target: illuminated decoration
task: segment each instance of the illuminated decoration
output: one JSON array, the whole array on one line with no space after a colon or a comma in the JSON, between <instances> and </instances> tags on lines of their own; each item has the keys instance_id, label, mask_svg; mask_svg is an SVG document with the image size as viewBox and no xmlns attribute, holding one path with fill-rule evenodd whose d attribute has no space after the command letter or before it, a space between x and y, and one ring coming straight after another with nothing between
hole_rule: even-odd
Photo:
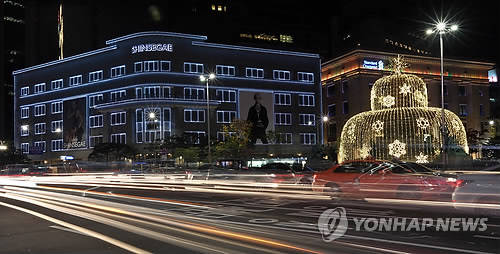
<instances>
[{"instance_id":1,"label":"illuminated decoration","mask_svg":"<svg viewBox=\"0 0 500 254\"><path fill-rule=\"evenodd\" d=\"M430 124L428 120L422 117L421 117L416 120L416 122L418 127L422 129L425 129L430 126Z\"/></svg>"},{"instance_id":2,"label":"illuminated decoration","mask_svg":"<svg viewBox=\"0 0 500 254\"><path fill-rule=\"evenodd\" d=\"M400 94L402 94L406 95L410 93L411 93L411 87L407 84L406 83L404 84L400 87Z\"/></svg>"},{"instance_id":3,"label":"illuminated decoration","mask_svg":"<svg viewBox=\"0 0 500 254\"><path fill-rule=\"evenodd\" d=\"M360 151L360 157L363 159L368 158L370 155L370 151L372 148L366 145L365 145L360 149L359 153Z\"/></svg>"},{"instance_id":4,"label":"illuminated decoration","mask_svg":"<svg viewBox=\"0 0 500 254\"><path fill-rule=\"evenodd\" d=\"M386 107L388 108L393 106L395 103L395 98L393 96L389 95L382 97L381 98L382 104Z\"/></svg>"},{"instance_id":5,"label":"illuminated decoration","mask_svg":"<svg viewBox=\"0 0 500 254\"><path fill-rule=\"evenodd\" d=\"M429 163L428 159L428 155L425 155L421 152L419 155L415 156L417 164L418 163Z\"/></svg>"},{"instance_id":6,"label":"illuminated decoration","mask_svg":"<svg viewBox=\"0 0 500 254\"><path fill-rule=\"evenodd\" d=\"M151 44L143 44L132 46L131 51L132 54L146 52L173 52L173 45L171 44L153 43L149 43Z\"/></svg>"},{"instance_id":7,"label":"illuminated decoration","mask_svg":"<svg viewBox=\"0 0 500 254\"><path fill-rule=\"evenodd\" d=\"M384 123L382 121L378 120L376 121L372 124L372 128L374 132L375 132L377 136L383 135L383 125Z\"/></svg>"},{"instance_id":8,"label":"illuminated decoration","mask_svg":"<svg viewBox=\"0 0 500 254\"><path fill-rule=\"evenodd\" d=\"M403 73L403 70L409 66L400 58L392 59L390 66L392 73L377 80L371 89L371 110L356 115L349 119L344 126L341 134L338 161L341 162L349 160L364 159L367 153L375 159L389 160L395 157L405 161L432 162L440 156L443 145L443 140L446 140L448 146L459 148L468 153L465 129L458 116L448 110L444 111L444 120L445 138L442 133L442 127L441 108L428 107L428 101L426 85L422 79L412 74Z\"/></svg>"},{"instance_id":9,"label":"illuminated decoration","mask_svg":"<svg viewBox=\"0 0 500 254\"><path fill-rule=\"evenodd\" d=\"M394 142L388 145L389 149L389 154L394 156L398 158L406 154L406 144L401 142L400 141L396 139Z\"/></svg>"},{"instance_id":10,"label":"illuminated decoration","mask_svg":"<svg viewBox=\"0 0 500 254\"><path fill-rule=\"evenodd\" d=\"M59 59L63 59L63 45L64 41L63 22L63 9L62 2L59 6L58 17L58 43L60 51Z\"/></svg>"}]
</instances>

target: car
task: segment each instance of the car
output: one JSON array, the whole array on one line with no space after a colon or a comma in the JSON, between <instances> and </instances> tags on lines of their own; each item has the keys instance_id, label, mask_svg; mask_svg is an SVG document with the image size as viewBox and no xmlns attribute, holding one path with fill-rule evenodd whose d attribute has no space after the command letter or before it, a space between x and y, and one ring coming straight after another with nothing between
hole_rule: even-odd
<instances>
[{"instance_id":1,"label":"car","mask_svg":"<svg viewBox=\"0 0 500 254\"><path fill-rule=\"evenodd\" d=\"M274 183L299 184L310 185L312 182L312 177L315 172L312 168L308 167L303 167L295 165L294 168L288 164L284 163L269 163L264 165L254 171L259 172L267 175L267 181Z\"/></svg>"},{"instance_id":2,"label":"car","mask_svg":"<svg viewBox=\"0 0 500 254\"><path fill-rule=\"evenodd\" d=\"M325 171L314 174L313 179L313 190L327 193L334 199L345 198L354 199L377 198L409 199L414 200L428 200L451 201L451 196L456 187L462 184L462 180L457 179L456 175L435 171L419 164L408 162L398 162L374 160L359 160L357 161L347 161L337 165Z\"/></svg>"},{"instance_id":3,"label":"car","mask_svg":"<svg viewBox=\"0 0 500 254\"><path fill-rule=\"evenodd\" d=\"M473 173L459 174L459 179L465 182L465 184L456 188L452 196L455 209L465 212L473 213L479 215L500 216L500 166L496 165L495 166L489 167Z\"/></svg>"}]
</instances>

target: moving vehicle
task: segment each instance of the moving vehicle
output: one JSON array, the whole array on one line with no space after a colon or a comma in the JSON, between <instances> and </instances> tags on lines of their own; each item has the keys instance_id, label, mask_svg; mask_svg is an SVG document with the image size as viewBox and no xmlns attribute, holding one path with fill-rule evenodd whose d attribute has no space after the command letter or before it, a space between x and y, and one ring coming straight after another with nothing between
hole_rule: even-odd
<instances>
[{"instance_id":1,"label":"moving vehicle","mask_svg":"<svg viewBox=\"0 0 500 254\"><path fill-rule=\"evenodd\" d=\"M465 182L465 184L456 188L452 196L455 208L460 211L469 212L479 215L487 215L500 216L500 165L496 165L473 173L459 174L459 179Z\"/></svg>"},{"instance_id":2,"label":"moving vehicle","mask_svg":"<svg viewBox=\"0 0 500 254\"><path fill-rule=\"evenodd\" d=\"M313 176L313 190L329 193L334 198L351 198L355 199L372 198L388 198L422 200L431 200L450 201L452 194L456 187L463 184L462 180L457 179L456 175L448 174L433 170L416 163L406 162L397 162L373 160L361 160L357 161L348 161L333 167L325 171L317 173Z\"/></svg>"}]
</instances>

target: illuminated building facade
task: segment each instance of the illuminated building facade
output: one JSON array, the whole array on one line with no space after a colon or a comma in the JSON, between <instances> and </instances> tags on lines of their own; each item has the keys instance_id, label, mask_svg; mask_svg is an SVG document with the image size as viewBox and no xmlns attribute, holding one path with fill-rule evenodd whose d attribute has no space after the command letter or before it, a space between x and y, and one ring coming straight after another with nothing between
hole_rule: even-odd
<instances>
[{"instance_id":1,"label":"illuminated building facade","mask_svg":"<svg viewBox=\"0 0 500 254\"><path fill-rule=\"evenodd\" d=\"M322 140L319 116L321 112L321 92L319 55L313 54L208 43L205 36L164 32L141 32L106 41L106 47L78 55L15 71L14 75L16 96L14 126L15 146L35 159L53 159L63 155L71 155L79 159L85 159L97 143L124 143L140 149L153 143L160 143L172 136L187 136L193 144L202 143L207 135L207 117L211 119L211 138L221 140L232 134L222 132L222 127L235 119L246 119L257 93L262 99L262 105L266 108L269 121L268 131L275 131L280 137L279 144L291 148L304 149ZM209 81L209 98L210 110L207 115L207 97L205 83L200 81L200 74L216 73L216 78Z\"/></svg>"},{"instance_id":2,"label":"illuminated building facade","mask_svg":"<svg viewBox=\"0 0 500 254\"><path fill-rule=\"evenodd\" d=\"M389 60L398 54L377 51L355 50L346 54L322 64L323 106L323 112L329 116L329 122L325 126L325 142L334 142L339 141L342 129L348 119L357 114L371 109L370 100L371 90L376 80L391 73L387 67ZM494 65L490 63L458 60L444 59L445 108L458 115L466 130L472 129L480 131L488 128L488 122L490 115L488 72ZM410 55L403 55L410 67L403 72L407 74L413 74L422 79L426 86L429 107L441 108L440 62L439 58Z\"/></svg>"}]
</instances>

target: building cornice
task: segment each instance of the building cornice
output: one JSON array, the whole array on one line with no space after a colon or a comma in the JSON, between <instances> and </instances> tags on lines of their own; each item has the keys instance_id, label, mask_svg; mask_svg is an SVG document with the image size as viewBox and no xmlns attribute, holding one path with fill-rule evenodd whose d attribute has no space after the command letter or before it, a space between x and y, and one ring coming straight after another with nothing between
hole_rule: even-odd
<instances>
[{"instance_id":1,"label":"building cornice","mask_svg":"<svg viewBox=\"0 0 500 254\"><path fill-rule=\"evenodd\" d=\"M172 32L152 31L149 31L145 32L140 32L123 36L112 39L106 41L106 45L114 44L118 42L135 38L149 36L156 36L173 37L189 39L196 40L207 40L207 36L197 35L178 33Z\"/></svg>"},{"instance_id":2,"label":"building cornice","mask_svg":"<svg viewBox=\"0 0 500 254\"><path fill-rule=\"evenodd\" d=\"M264 53L287 55L298 56L303 57L320 58L319 54L315 54L299 52L288 51L269 49L259 48L240 46L223 44L211 43L197 41L193 41L191 45L209 47L220 48L236 50L249 51Z\"/></svg>"},{"instance_id":3,"label":"building cornice","mask_svg":"<svg viewBox=\"0 0 500 254\"><path fill-rule=\"evenodd\" d=\"M386 60L394 57L398 55L397 53L357 49L335 58L324 62L322 65L324 67L332 64L339 65L347 62L352 59L363 57L381 58ZM483 67L486 69L490 69L494 68L495 64L494 63L486 62L452 59L444 58L444 62L455 66L459 65L463 67L475 67L473 68ZM435 57L423 56L404 54L399 54L405 58L407 62L412 63L418 63L439 64L440 58Z\"/></svg>"},{"instance_id":4,"label":"building cornice","mask_svg":"<svg viewBox=\"0 0 500 254\"><path fill-rule=\"evenodd\" d=\"M96 55L105 52L117 49L117 45L113 45L107 47L91 51L76 55L61 59L29 67L22 69L16 70L12 72L13 75L17 75L23 73L39 69L55 65L82 58L89 56Z\"/></svg>"}]
</instances>

